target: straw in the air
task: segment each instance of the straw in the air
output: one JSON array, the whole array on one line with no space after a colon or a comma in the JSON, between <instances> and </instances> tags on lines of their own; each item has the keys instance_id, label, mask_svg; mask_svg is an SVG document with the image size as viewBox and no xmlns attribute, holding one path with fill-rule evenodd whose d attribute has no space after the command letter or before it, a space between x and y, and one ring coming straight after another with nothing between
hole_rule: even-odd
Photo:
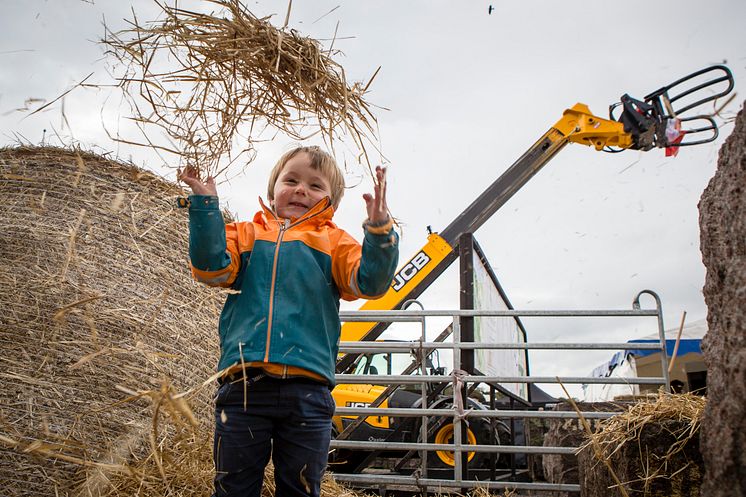
<instances>
[{"instance_id":1,"label":"straw in the air","mask_svg":"<svg viewBox=\"0 0 746 497\"><path fill-rule=\"evenodd\" d=\"M375 74L367 84L348 84L344 70L332 57L337 52L323 49L319 42L287 28L287 16L283 28L274 27L269 18L258 18L239 0L211 0L206 3L215 12L203 13L161 4L163 20L142 23L134 17L129 30L108 34L103 43L119 63L117 78L133 106L134 116L144 134L144 139L135 143L165 150L178 154L185 163L195 166L202 172L215 176L226 170L237 159L232 152L239 138L241 152L251 152L257 135L267 126L300 140L319 131L329 144L343 132L351 137L362 155L367 156L365 145L374 133L374 118L364 96ZM165 131L172 144L163 146L152 133L152 129Z\"/></svg>"}]
</instances>

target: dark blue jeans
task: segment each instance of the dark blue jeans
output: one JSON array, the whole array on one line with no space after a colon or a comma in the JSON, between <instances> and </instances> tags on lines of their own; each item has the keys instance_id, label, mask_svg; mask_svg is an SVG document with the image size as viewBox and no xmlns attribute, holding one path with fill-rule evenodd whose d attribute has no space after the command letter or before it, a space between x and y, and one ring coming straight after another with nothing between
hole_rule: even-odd
<instances>
[{"instance_id":1,"label":"dark blue jeans","mask_svg":"<svg viewBox=\"0 0 746 497\"><path fill-rule=\"evenodd\" d=\"M265 377L245 387L243 381L226 382L218 388L215 405L216 426L213 451L216 469L214 497L260 497L265 466L272 456L277 497L319 497L320 483L327 464L331 432L331 421L335 407L330 391L326 385L303 379L279 379Z\"/></svg>"}]
</instances>

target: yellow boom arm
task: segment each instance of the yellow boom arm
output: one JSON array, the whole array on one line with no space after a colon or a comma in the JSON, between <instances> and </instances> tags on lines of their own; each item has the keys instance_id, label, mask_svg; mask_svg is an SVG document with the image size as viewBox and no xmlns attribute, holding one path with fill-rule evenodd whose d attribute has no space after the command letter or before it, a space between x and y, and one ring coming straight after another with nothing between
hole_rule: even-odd
<instances>
[{"instance_id":1,"label":"yellow boom arm","mask_svg":"<svg viewBox=\"0 0 746 497\"><path fill-rule=\"evenodd\" d=\"M430 233L427 243L399 269L387 293L379 299L365 302L359 310L391 310L399 308L403 302L416 297L453 262L459 236L466 232L473 232L519 189L550 159L568 142L580 143L600 150L607 146L627 148L632 145L632 136L625 132L622 123L597 117L592 114L586 105L579 103L569 109L565 110L561 119L468 208L441 234ZM341 341L375 340L385 328L384 324L367 322L345 322L342 327Z\"/></svg>"}]
</instances>

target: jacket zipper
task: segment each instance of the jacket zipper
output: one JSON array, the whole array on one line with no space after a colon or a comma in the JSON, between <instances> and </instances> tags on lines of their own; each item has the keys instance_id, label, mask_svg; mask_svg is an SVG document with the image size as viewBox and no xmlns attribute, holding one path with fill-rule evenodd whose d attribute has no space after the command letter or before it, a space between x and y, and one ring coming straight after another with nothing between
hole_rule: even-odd
<instances>
[{"instance_id":1,"label":"jacket zipper","mask_svg":"<svg viewBox=\"0 0 746 497\"><path fill-rule=\"evenodd\" d=\"M270 290L270 298L268 310L268 321L266 345L264 362L269 362L270 342L272 327L274 298L277 269L280 245L285 232L289 227L290 220L286 218L279 228L279 232L274 255L272 271L272 276Z\"/></svg>"},{"instance_id":2,"label":"jacket zipper","mask_svg":"<svg viewBox=\"0 0 746 497\"><path fill-rule=\"evenodd\" d=\"M279 227L279 232L274 255L270 291L270 298L268 310L268 318L267 337L265 347L265 354L263 362L269 362L269 357L273 316L275 286L277 274L277 270L279 251L280 245L285 232L289 229L315 217L326 211L327 207L309 217L299 219L294 224L290 224L290 219L284 219L282 223ZM279 222L279 218L275 216L275 220Z\"/></svg>"}]
</instances>

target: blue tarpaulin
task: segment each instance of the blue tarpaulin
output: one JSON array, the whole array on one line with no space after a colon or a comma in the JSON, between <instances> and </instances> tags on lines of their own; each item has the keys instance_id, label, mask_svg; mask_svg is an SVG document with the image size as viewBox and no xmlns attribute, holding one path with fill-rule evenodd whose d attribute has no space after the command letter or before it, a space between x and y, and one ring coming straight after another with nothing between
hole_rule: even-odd
<instances>
[{"instance_id":1,"label":"blue tarpaulin","mask_svg":"<svg viewBox=\"0 0 746 497\"><path fill-rule=\"evenodd\" d=\"M677 356L681 356L692 352L701 354L701 339L706 334L707 326L705 319L688 324L682 331L682 336L680 340ZM593 375L608 376L608 374L621 364L631 355L639 358L659 353L659 350L653 349L634 349L616 352L608 363L598 367L594 371ZM666 330L666 348L667 356L671 358L676 342L675 338L678 334L678 329ZM630 340L626 343L660 343L657 332L637 339Z\"/></svg>"},{"instance_id":2,"label":"blue tarpaulin","mask_svg":"<svg viewBox=\"0 0 746 497\"><path fill-rule=\"evenodd\" d=\"M677 353L678 357L692 352L701 354L701 339L680 339L679 346ZM658 353L657 350L648 349L646 350L630 350L629 352L638 357L642 357ZM670 357L672 356L676 341L675 339L667 339L666 344L667 356ZM636 340L631 340L627 343L659 343L659 340L647 340L640 339Z\"/></svg>"}]
</instances>

